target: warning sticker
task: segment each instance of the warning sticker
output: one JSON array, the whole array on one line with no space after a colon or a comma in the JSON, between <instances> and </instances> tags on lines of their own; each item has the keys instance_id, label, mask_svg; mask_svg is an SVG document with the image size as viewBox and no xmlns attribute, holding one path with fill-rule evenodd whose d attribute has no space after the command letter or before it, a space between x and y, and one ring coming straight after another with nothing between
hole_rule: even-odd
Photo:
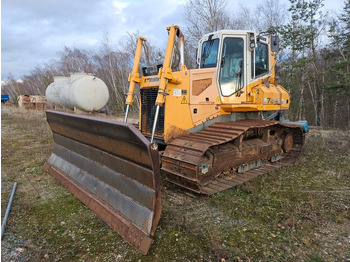
<instances>
[{"instance_id":1,"label":"warning sticker","mask_svg":"<svg viewBox=\"0 0 350 262\"><path fill-rule=\"evenodd\" d=\"M181 104L187 104L187 100L185 96L184 95L181 101Z\"/></svg>"},{"instance_id":2,"label":"warning sticker","mask_svg":"<svg viewBox=\"0 0 350 262\"><path fill-rule=\"evenodd\" d=\"M175 96L180 97L181 95L181 89L174 88L173 91L173 96Z\"/></svg>"}]
</instances>

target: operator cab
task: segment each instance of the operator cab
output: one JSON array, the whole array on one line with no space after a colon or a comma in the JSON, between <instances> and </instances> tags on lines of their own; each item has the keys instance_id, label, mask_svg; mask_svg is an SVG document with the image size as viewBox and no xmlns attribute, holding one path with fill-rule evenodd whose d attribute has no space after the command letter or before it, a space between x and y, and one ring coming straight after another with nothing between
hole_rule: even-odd
<instances>
[{"instance_id":1,"label":"operator cab","mask_svg":"<svg viewBox=\"0 0 350 262\"><path fill-rule=\"evenodd\" d=\"M239 92L242 88L259 79L268 76L271 72L271 63L270 55L271 49L269 43L270 37L258 35L254 32L238 30L223 30L205 35L199 42L199 46L197 56L197 61L199 68L217 68L217 82L220 94L224 97L229 97ZM278 45L278 37L276 41Z\"/></svg>"}]
</instances>

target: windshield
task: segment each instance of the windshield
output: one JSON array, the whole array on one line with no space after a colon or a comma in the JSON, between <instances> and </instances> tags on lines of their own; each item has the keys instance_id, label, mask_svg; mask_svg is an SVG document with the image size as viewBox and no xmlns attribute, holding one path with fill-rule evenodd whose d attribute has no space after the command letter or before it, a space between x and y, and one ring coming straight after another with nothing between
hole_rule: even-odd
<instances>
[{"instance_id":1,"label":"windshield","mask_svg":"<svg viewBox=\"0 0 350 262\"><path fill-rule=\"evenodd\" d=\"M228 38L228 37L224 39L223 46L220 72L219 76L219 80L221 91L223 96L229 96L241 89L243 86L243 65L243 38Z\"/></svg>"},{"instance_id":2,"label":"windshield","mask_svg":"<svg viewBox=\"0 0 350 262\"><path fill-rule=\"evenodd\" d=\"M200 68L205 68L216 67L217 61L218 51L219 43L219 39L211 39L209 40L204 42L202 46Z\"/></svg>"}]
</instances>

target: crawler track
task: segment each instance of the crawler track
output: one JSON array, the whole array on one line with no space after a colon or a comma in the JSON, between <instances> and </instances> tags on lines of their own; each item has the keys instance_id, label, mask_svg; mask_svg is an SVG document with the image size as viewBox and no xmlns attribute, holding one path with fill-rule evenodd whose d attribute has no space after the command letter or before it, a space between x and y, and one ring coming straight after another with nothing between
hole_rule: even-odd
<instances>
[{"instance_id":1,"label":"crawler track","mask_svg":"<svg viewBox=\"0 0 350 262\"><path fill-rule=\"evenodd\" d=\"M162 156L162 170L168 181L198 193L209 195L225 190L251 180L260 175L268 173L280 167L294 163L300 154L304 143L304 134L299 127L291 125L283 124L277 121L253 120L243 120L235 122L226 122L216 123L208 128L198 133L180 137L173 139L168 145Z\"/></svg>"}]
</instances>

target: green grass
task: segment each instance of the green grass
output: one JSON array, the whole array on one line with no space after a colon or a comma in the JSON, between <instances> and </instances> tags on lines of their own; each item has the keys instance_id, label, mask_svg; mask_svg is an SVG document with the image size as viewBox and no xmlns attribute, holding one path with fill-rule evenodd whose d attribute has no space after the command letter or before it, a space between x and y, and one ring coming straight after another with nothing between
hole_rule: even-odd
<instances>
[{"instance_id":1,"label":"green grass","mask_svg":"<svg viewBox=\"0 0 350 262\"><path fill-rule=\"evenodd\" d=\"M125 242L118 234L102 223L95 215L44 171L41 167L51 154L53 142L51 132L42 113L32 113L24 111L2 111L2 192L1 205L4 212L14 180L19 183L2 246L3 252L7 243L11 252L20 247L24 248L25 260L30 261L172 261L219 261L223 258L227 261L343 261L349 259L350 219L350 133L338 130L314 131L307 135L305 149L302 155L295 165L280 169L274 172L260 177L243 185L209 197L192 195L164 181L162 191L163 213L148 256L142 256ZM11 236L18 241L14 245L10 240ZM6 253L2 252L2 259L6 260Z\"/></svg>"}]
</instances>

